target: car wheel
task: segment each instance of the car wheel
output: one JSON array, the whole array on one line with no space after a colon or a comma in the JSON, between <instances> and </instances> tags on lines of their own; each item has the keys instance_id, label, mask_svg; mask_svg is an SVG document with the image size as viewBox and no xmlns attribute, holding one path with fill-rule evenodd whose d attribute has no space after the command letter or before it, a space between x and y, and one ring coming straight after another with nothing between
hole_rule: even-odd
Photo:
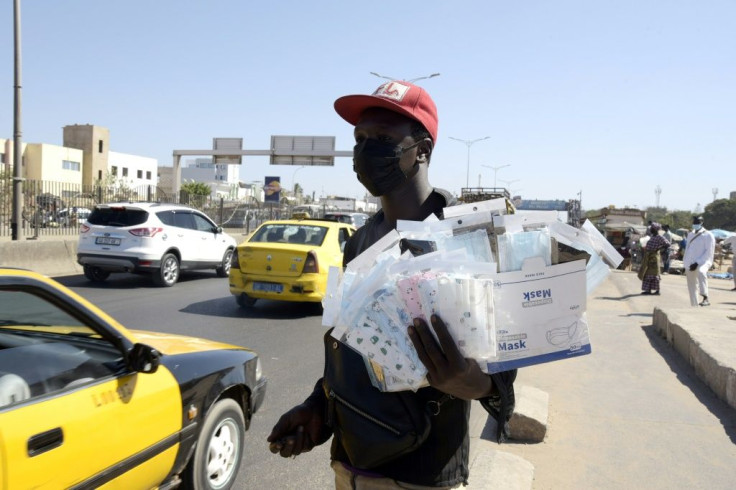
<instances>
[{"instance_id":1,"label":"car wheel","mask_svg":"<svg viewBox=\"0 0 736 490\"><path fill-rule=\"evenodd\" d=\"M179 262L175 255L168 253L163 256L161 262L161 266L159 270L154 272L153 279L156 284L160 286L169 287L173 286L177 282L180 272Z\"/></svg>"},{"instance_id":2,"label":"car wheel","mask_svg":"<svg viewBox=\"0 0 736 490\"><path fill-rule=\"evenodd\" d=\"M196 448L183 476L183 488L192 489L226 490L232 487L238 472L242 458L244 442L245 424L242 409L234 400L227 398L215 403L207 414L196 444Z\"/></svg>"},{"instance_id":3,"label":"car wheel","mask_svg":"<svg viewBox=\"0 0 736 490\"><path fill-rule=\"evenodd\" d=\"M233 253L233 249L228 249L225 253L222 259L221 265L215 269L218 277L228 277L231 267L231 262Z\"/></svg>"},{"instance_id":4,"label":"car wheel","mask_svg":"<svg viewBox=\"0 0 736 490\"><path fill-rule=\"evenodd\" d=\"M236 296L236 300L239 306L243 308L249 308L254 306L257 300L256 298L251 297L244 293L240 293L242 294Z\"/></svg>"},{"instance_id":5,"label":"car wheel","mask_svg":"<svg viewBox=\"0 0 736 490\"><path fill-rule=\"evenodd\" d=\"M84 274L86 278L93 282L103 282L110 276L110 272L102 270L100 267L93 266L89 266L85 265L83 268Z\"/></svg>"}]
</instances>

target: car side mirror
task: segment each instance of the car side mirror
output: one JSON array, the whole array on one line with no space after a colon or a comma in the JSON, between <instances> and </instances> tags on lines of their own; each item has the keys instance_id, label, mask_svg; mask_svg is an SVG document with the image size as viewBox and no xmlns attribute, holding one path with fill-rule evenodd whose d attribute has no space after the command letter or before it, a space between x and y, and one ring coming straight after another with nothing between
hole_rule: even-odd
<instances>
[{"instance_id":1,"label":"car side mirror","mask_svg":"<svg viewBox=\"0 0 736 490\"><path fill-rule=\"evenodd\" d=\"M145 344L136 343L128 353L127 362L127 366L132 370L136 372L147 373L155 373L160 364L160 353L152 347Z\"/></svg>"},{"instance_id":2,"label":"car side mirror","mask_svg":"<svg viewBox=\"0 0 736 490\"><path fill-rule=\"evenodd\" d=\"M214 233L219 234L223 233L223 228L220 226L216 226L215 230L214 228Z\"/></svg>"}]
</instances>

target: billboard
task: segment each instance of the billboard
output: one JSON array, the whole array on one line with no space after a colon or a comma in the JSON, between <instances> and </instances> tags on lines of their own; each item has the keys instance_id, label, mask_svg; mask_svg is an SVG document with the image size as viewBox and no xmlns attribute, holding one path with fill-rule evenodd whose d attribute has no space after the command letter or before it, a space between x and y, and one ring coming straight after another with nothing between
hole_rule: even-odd
<instances>
[{"instance_id":1,"label":"billboard","mask_svg":"<svg viewBox=\"0 0 736 490\"><path fill-rule=\"evenodd\" d=\"M243 138L213 138L213 150L229 150L233 151L233 154L227 155L213 155L213 161L216 164L242 164L242 150Z\"/></svg>"},{"instance_id":2,"label":"billboard","mask_svg":"<svg viewBox=\"0 0 736 490\"><path fill-rule=\"evenodd\" d=\"M322 166L333 166L335 153L335 136L285 136L275 135L271 137L271 148L272 152L270 160L270 165Z\"/></svg>"},{"instance_id":3,"label":"billboard","mask_svg":"<svg viewBox=\"0 0 736 490\"><path fill-rule=\"evenodd\" d=\"M271 203L280 203L280 177L277 176L265 177L264 192L264 202Z\"/></svg>"},{"instance_id":4,"label":"billboard","mask_svg":"<svg viewBox=\"0 0 736 490\"><path fill-rule=\"evenodd\" d=\"M561 200L514 200L515 207L519 210L534 210L557 211L567 211L567 201Z\"/></svg>"}]
</instances>

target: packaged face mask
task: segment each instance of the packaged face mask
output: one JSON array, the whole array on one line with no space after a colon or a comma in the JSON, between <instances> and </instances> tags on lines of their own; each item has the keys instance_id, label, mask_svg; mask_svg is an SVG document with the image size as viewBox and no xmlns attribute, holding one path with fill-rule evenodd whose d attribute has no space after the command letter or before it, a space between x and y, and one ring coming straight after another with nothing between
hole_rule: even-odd
<instances>
[{"instance_id":1,"label":"packaged face mask","mask_svg":"<svg viewBox=\"0 0 736 490\"><path fill-rule=\"evenodd\" d=\"M546 265L551 265L551 245L549 232L545 229L541 230L512 233L506 233L497 235L498 249L498 264L500 272L518 271L522 269L524 261L530 258L539 257L543 259Z\"/></svg>"},{"instance_id":2,"label":"packaged face mask","mask_svg":"<svg viewBox=\"0 0 736 490\"><path fill-rule=\"evenodd\" d=\"M508 213L508 204L504 198L498 198L489 200L463 204L447 207L443 209L443 215L445 220L452 218L487 212L493 215L502 215Z\"/></svg>"}]
</instances>

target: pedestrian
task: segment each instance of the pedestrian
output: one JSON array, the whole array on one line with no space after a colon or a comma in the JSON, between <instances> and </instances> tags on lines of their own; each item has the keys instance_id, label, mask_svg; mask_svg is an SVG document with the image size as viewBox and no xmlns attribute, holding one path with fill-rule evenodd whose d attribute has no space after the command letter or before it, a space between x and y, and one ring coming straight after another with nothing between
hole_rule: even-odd
<instances>
[{"instance_id":1,"label":"pedestrian","mask_svg":"<svg viewBox=\"0 0 736 490\"><path fill-rule=\"evenodd\" d=\"M693 218L692 231L688 233L683 261L683 266L685 267L687 283L690 297L691 306L709 306L708 293L708 272L713 262L715 250L715 239L712 233L703 226L703 217L697 216ZM698 304L697 295L698 290L703 300Z\"/></svg>"},{"instance_id":2,"label":"pedestrian","mask_svg":"<svg viewBox=\"0 0 736 490\"><path fill-rule=\"evenodd\" d=\"M663 234L662 235L670 244L667 248L663 248L661 252L662 258L662 274L668 274L669 272L670 262L672 250L673 240L674 236L670 230L670 226L666 224L662 225Z\"/></svg>"},{"instance_id":3,"label":"pedestrian","mask_svg":"<svg viewBox=\"0 0 736 490\"><path fill-rule=\"evenodd\" d=\"M733 277L734 284L734 288L732 288L732 291L736 291L736 233L727 238L722 242L722 247L728 246L731 252L732 256L731 273Z\"/></svg>"},{"instance_id":4,"label":"pedestrian","mask_svg":"<svg viewBox=\"0 0 736 490\"><path fill-rule=\"evenodd\" d=\"M357 352L331 337L329 330L325 335L325 372L307 399L281 416L267 439L271 451L285 457L293 457L325 442L332 436L331 461L337 489L453 488L466 483L469 472L469 414L471 401L476 398L499 422L498 441L507 436L508 420L513 409L513 382L516 370L490 375L484 374L476 362L462 357L441 319L433 315L429 325L417 317L408 328L409 336L428 372L428 386L414 391L384 392L374 387L370 380L369 363ZM428 178L428 169L437 138L438 119L435 104L425 90L408 82L392 81L382 85L371 95L350 95L335 100L335 111L355 128L354 169L360 182L373 196L380 196L382 209L350 237L344 255L344 265L396 227L398 220L421 221L433 214L441 218L441 210L453 202L450 192L431 187ZM416 424L423 429L407 443L405 434L396 435L385 428L412 425L413 416L424 421Z\"/></svg>"},{"instance_id":5,"label":"pedestrian","mask_svg":"<svg viewBox=\"0 0 736 490\"><path fill-rule=\"evenodd\" d=\"M655 222L650 225L648 229L648 233L651 237L646 243L644 247L644 255L641 266L638 273L638 277L642 280L642 295L660 295L661 250L667 250L671 243L662 235L659 234L661 228L659 224Z\"/></svg>"}]
</instances>

